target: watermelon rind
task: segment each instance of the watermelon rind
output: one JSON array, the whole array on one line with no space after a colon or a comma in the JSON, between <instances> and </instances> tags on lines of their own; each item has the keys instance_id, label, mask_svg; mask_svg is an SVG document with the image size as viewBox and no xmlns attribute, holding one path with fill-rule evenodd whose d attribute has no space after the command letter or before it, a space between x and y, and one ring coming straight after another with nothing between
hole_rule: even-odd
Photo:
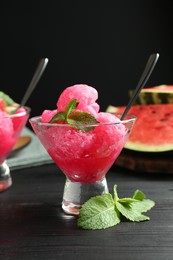
<instances>
[{"instance_id":1,"label":"watermelon rind","mask_svg":"<svg viewBox=\"0 0 173 260\"><path fill-rule=\"evenodd\" d=\"M173 149L173 144L167 144L155 146L142 144L143 143L136 143L129 141L128 140L126 144L125 144L124 148L135 151L142 152L165 152L172 151Z\"/></svg>"},{"instance_id":2,"label":"watermelon rind","mask_svg":"<svg viewBox=\"0 0 173 260\"><path fill-rule=\"evenodd\" d=\"M135 102L135 104L173 104L173 85L162 85L153 87L149 88L146 88L142 89L138 97ZM135 90L133 89L129 91L129 96L132 97L132 94L133 96Z\"/></svg>"},{"instance_id":3,"label":"watermelon rind","mask_svg":"<svg viewBox=\"0 0 173 260\"><path fill-rule=\"evenodd\" d=\"M112 105L108 105L107 110L106 108L106 112L111 113L115 113L116 111L116 107Z\"/></svg>"},{"instance_id":4,"label":"watermelon rind","mask_svg":"<svg viewBox=\"0 0 173 260\"><path fill-rule=\"evenodd\" d=\"M14 102L12 98L8 95L1 91L0 92L0 98L2 98L5 102L7 106L10 106L14 104Z\"/></svg>"}]
</instances>

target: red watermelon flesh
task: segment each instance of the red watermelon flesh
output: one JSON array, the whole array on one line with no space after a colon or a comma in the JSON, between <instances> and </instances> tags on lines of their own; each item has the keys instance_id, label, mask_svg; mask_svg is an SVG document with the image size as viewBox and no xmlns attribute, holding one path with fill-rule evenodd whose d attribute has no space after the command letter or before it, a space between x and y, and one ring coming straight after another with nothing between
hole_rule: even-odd
<instances>
[{"instance_id":1,"label":"red watermelon flesh","mask_svg":"<svg viewBox=\"0 0 173 260\"><path fill-rule=\"evenodd\" d=\"M129 137L128 141L125 146L126 148L138 151L157 152L173 150L173 104L154 104L150 105L135 105L131 107L129 113L136 115L137 119L134 126L130 136ZM109 112L123 112L126 106L117 107L109 106L107 110Z\"/></svg>"}]
</instances>

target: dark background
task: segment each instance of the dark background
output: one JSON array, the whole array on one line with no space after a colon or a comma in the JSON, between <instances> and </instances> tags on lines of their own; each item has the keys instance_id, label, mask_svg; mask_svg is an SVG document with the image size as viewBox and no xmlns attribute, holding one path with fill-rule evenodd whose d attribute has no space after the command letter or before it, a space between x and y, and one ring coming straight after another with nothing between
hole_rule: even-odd
<instances>
[{"instance_id":1,"label":"dark background","mask_svg":"<svg viewBox=\"0 0 173 260\"><path fill-rule=\"evenodd\" d=\"M49 57L49 62L47 68L37 87L30 98L27 103L32 109L31 116L40 114L46 108L54 108L58 97L64 88L79 83L84 83L95 87L99 92L99 102L101 106L101 110L105 110L108 104L117 105L125 105L128 101L128 90L135 87L147 60L150 54L156 52L160 53L160 57L157 65L146 87L163 84L173 84L172 60L173 54L173 27L171 1L139 1L130 0L110 1L94 1L77 1L73 0L65 1L53 0L31 1L10 1L6 0L1 2L0 14L1 20L1 56L0 89L13 97L16 101L20 102L37 66L39 60L43 57Z\"/></svg>"}]
</instances>

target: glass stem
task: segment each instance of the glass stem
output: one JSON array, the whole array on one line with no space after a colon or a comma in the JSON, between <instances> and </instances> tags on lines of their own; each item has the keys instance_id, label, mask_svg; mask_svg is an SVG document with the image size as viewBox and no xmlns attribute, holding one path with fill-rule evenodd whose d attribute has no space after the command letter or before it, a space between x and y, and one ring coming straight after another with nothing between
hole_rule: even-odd
<instances>
[{"instance_id":1,"label":"glass stem","mask_svg":"<svg viewBox=\"0 0 173 260\"><path fill-rule=\"evenodd\" d=\"M11 186L12 185L12 181L10 173L10 170L5 160L1 165L0 163L0 192L4 191L5 190Z\"/></svg>"},{"instance_id":2,"label":"glass stem","mask_svg":"<svg viewBox=\"0 0 173 260\"><path fill-rule=\"evenodd\" d=\"M77 215L79 214L79 210L84 202L91 198L91 197L104 194L109 192L107 182L105 176L103 179L93 183L86 184L78 182L73 182L68 179L66 179L66 182L64 187L64 191L62 204L62 208L66 214Z\"/></svg>"}]
</instances>

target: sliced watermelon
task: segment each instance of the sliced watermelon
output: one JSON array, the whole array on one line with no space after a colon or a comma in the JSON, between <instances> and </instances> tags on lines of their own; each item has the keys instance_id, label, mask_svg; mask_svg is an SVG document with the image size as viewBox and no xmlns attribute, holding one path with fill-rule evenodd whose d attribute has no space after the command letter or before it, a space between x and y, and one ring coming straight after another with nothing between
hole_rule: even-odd
<instances>
[{"instance_id":1,"label":"sliced watermelon","mask_svg":"<svg viewBox=\"0 0 173 260\"><path fill-rule=\"evenodd\" d=\"M0 92L0 110L4 111L8 114L14 114L16 111L19 105L19 104L14 101L10 96L5 93L1 91Z\"/></svg>"},{"instance_id":2,"label":"sliced watermelon","mask_svg":"<svg viewBox=\"0 0 173 260\"><path fill-rule=\"evenodd\" d=\"M162 85L158 86L149 88L145 88L141 90L140 94L137 99L136 98L135 104L173 104L173 85ZM130 90L129 93L130 98L133 95L134 91L135 90Z\"/></svg>"},{"instance_id":3,"label":"sliced watermelon","mask_svg":"<svg viewBox=\"0 0 173 260\"><path fill-rule=\"evenodd\" d=\"M11 98L10 96L5 93L1 91L0 92L0 98L2 98L5 102L7 106L11 106L15 103Z\"/></svg>"},{"instance_id":4,"label":"sliced watermelon","mask_svg":"<svg viewBox=\"0 0 173 260\"><path fill-rule=\"evenodd\" d=\"M151 105L135 105L131 107L129 113L136 115L137 119L135 123L131 133L125 147L126 148L137 151L150 152L160 152L173 150L173 104L153 104ZM109 105L106 111L111 113L118 112L124 112L125 106L116 107Z\"/></svg>"}]
</instances>

